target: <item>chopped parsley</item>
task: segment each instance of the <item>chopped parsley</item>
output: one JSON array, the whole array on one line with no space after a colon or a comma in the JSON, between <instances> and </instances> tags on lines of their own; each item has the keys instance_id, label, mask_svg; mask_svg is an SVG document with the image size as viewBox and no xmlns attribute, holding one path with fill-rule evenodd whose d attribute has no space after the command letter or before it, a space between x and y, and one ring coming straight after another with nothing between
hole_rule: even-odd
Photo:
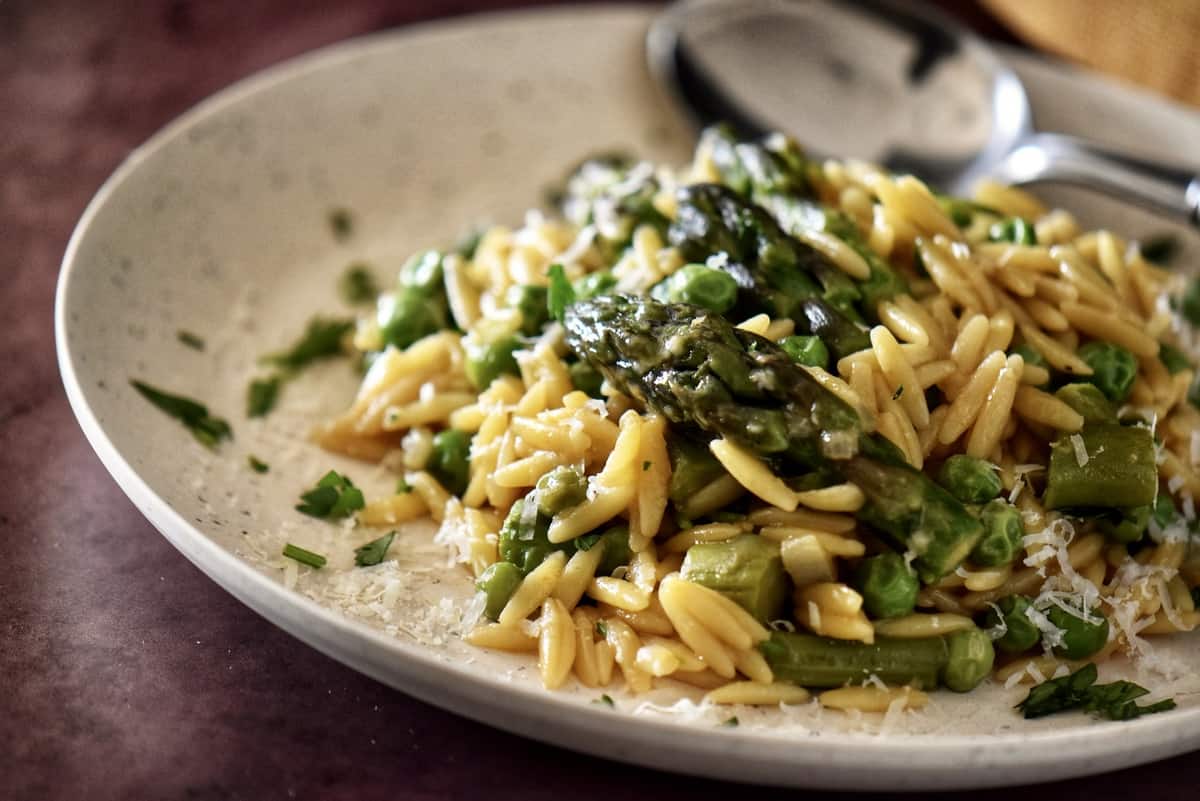
<instances>
[{"instance_id":1,"label":"chopped parsley","mask_svg":"<svg viewBox=\"0 0 1200 801\"><path fill-rule=\"evenodd\" d=\"M317 569L324 567L327 562L326 557L307 550L298 546L288 543L283 548L282 555L293 560Z\"/></svg>"},{"instance_id":2,"label":"chopped parsley","mask_svg":"<svg viewBox=\"0 0 1200 801\"><path fill-rule=\"evenodd\" d=\"M592 702L594 704L607 706L611 708L615 708L615 704L612 698L607 694L603 694Z\"/></svg>"},{"instance_id":3,"label":"chopped parsley","mask_svg":"<svg viewBox=\"0 0 1200 801\"><path fill-rule=\"evenodd\" d=\"M1016 708L1022 711L1025 718L1030 719L1070 710L1082 710L1107 719L1120 721L1175 708L1175 702L1170 699L1139 707L1134 701L1150 691L1134 683L1122 680L1107 684L1096 684L1098 673L1095 664L1089 663L1071 674L1047 681L1032 688L1025 699Z\"/></svg>"},{"instance_id":4,"label":"chopped parsley","mask_svg":"<svg viewBox=\"0 0 1200 801\"><path fill-rule=\"evenodd\" d=\"M573 287L566 277L564 269L561 264L554 264L548 270L549 286L547 297L547 306L551 317L562 323L566 308L575 302L575 293Z\"/></svg>"},{"instance_id":5,"label":"chopped parsley","mask_svg":"<svg viewBox=\"0 0 1200 801\"><path fill-rule=\"evenodd\" d=\"M608 631L606 623L602 620L598 620L595 624L595 631L597 635L606 639Z\"/></svg>"},{"instance_id":6,"label":"chopped parsley","mask_svg":"<svg viewBox=\"0 0 1200 801\"><path fill-rule=\"evenodd\" d=\"M247 416L252 417L264 416L273 409L276 403L283 376L276 374L267 378L261 379L254 379L249 385L247 391Z\"/></svg>"},{"instance_id":7,"label":"chopped parsley","mask_svg":"<svg viewBox=\"0 0 1200 801\"><path fill-rule=\"evenodd\" d=\"M364 506L364 498L361 490L354 486L351 480L331 469L313 488L300 496L302 503L295 507L297 511L310 516L333 520L347 517Z\"/></svg>"},{"instance_id":8,"label":"chopped parsley","mask_svg":"<svg viewBox=\"0 0 1200 801\"><path fill-rule=\"evenodd\" d=\"M260 474L267 473L270 468L268 464L251 454L247 459L249 467L255 472Z\"/></svg>"},{"instance_id":9,"label":"chopped parsley","mask_svg":"<svg viewBox=\"0 0 1200 801\"><path fill-rule=\"evenodd\" d=\"M397 483L396 490L396 494L408 494L413 491L413 487L407 482L405 478L401 477Z\"/></svg>"},{"instance_id":10,"label":"chopped parsley","mask_svg":"<svg viewBox=\"0 0 1200 801\"><path fill-rule=\"evenodd\" d=\"M341 277L338 284L339 292L344 301L352 305L359 305L373 302L379 294L379 289L375 279L366 264L360 262L349 265Z\"/></svg>"},{"instance_id":11,"label":"chopped parsley","mask_svg":"<svg viewBox=\"0 0 1200 801\"><path fill-rule=\"evenodd\" d=\"M199 336L191 332L182 329L177 332L177 340L184 345L198 351L203 351L205 348L205 340Z\"/></svg>"},{"instance_id":12,"label":"chopped parsley","mask_svg":"<svg viewBox=\"0 0 1200 801\"><path fill-rule=\"evenodd\" d=\"M206 447L213 449L223 439L232 439L232 429L225 420L211 415L206 406L191 399L168 393L136 380L131 380L131 385L145 398L162 411L183 423L197 440Z\"/></svg>"},{"instance_id":13,"label":"chopped parsley","mask_svg":"<svg viewBox=\"0 0 1200 801\"><path fill-rule=\"evenodd\" d=\"M894 392L892 395L892 400L898 400L902 397L904 390L904 386L900 385Z\"/></svg>"},{"instance_id":14,"label":"chopped parsley","mask_svg":"<svg viewBox=\"0 0 1200 801\"><path fill-rule=\"evenodd\" d=\"M652 466L652 461L647 460L642 462L642 468L643 472L649 471Z\"/></svg>"},{"instance_id":15,"label":"chopped parsley","mask_svg":"<svg viewBox=\"0 0 1200 801\"><path fill-rule=\"evenodd\" d=\"M393 531L387 534L367 543L360 547L355 549L355 562L357 566L364 567L377 565L381 563L397 532Z\"/></svg>"},{"instance_id":16,"label":"chopped parsley","mask_svg":"<svg viewBox=\"0 0 1200 801\"><path fill-rule=\"evenodd\" d=\"M736 716L732 716L725 720L720 724L722 727L733 728L739 726L739 720Z\"/></svg>"},{"instance_id":17,"label":"chopped parsley","mask_svg":"<svg viewBox=\"0 0 1200 801\"><path fill-rule=\"evenodd\" d=\"M262 357L261 362L290 370L298 370L320 359L338 355L342 352L342 339L355 327L352 320L328 319L316 317L309 322L303 336L288 350Z\"/></svg>"},{"instance_id":18,"label":"chopped parsley","mask_svg":"<svg viewBox=\"0 0 1200 801\"><path fill-rule=\"evenodd\" d=\"M346 208L339 207L330 210L328 214L328 224L335 240L339 242L343 242L349 239L354 233L354 219L352 213Z\"/></svg>"}]
</instances>

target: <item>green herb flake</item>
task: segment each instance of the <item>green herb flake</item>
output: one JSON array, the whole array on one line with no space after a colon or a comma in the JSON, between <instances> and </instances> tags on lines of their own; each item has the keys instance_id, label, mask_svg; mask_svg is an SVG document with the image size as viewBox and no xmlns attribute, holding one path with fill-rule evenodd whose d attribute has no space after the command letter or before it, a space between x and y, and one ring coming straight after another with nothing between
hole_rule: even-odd
<instances>
[{"instance_id":1,"label":"green herb flake","mask_svg":"<svg viewBox=\"0 0 1200 801\"><path fill-rule=\"evenodd\" d=\"M247 457L248 465L254 472L262 474L267 473L270 468L268 464L251 454Z\"/></svg>"},{"instance_id":2,"label":"green herb flake","mask_svg":"<svg viewBox=\"0 0 1200 801\"><path fill-rule=\"evenodd\" d=\"M355 549L355 562L358 567L376 566L382 562L397 532L393 531Z\"/></svg>"},{"instance_id":3,"label":"green herb flake","mask_svg":"<svg viewBox=\"0 0 1200 801\"><path fill-rule=\"evenodd\" d=\"M335 240L339 242L344 242L350 238L354 232L354 219L352 214L348 209L341 207L330 209L327 219L331 232Z\"/></svg>"},{"instance_id":4,"label":"green herb flake","mask_svg":"<svg viewBox=\"0 0 1200 801\"><path fill-rule=\"evenodd\" d=\"M331 520L345 518L365 505L363 494L349 479L331 470L313 488L300 496L302 503L296 506L296 510L309 516Z\"/></svg>"},{"instance_id":5,"label":"green herb flake","mask_svg":"<svg viewBox=\"0 0 1200 801\"><path fill-rule=\"evenodd\" d=\"M739 726L739 720L737 716L731 716L731 717L723 721L720 725L727 728L733 728Z\"/></svg>"},{"instance_id":6,"label":"green herb flake","mask_svg":"<svg viewBox=\"0 0 1200 801\"><path fill-rule=\"evenodd\" d=\"M413 491L413 487L407 482L405 478L401 477L397 483L395 494L408 494Z\"/></svg>"},{"instance_id":7,"label":"green herb flake","mask_svg":"<svg viewBox=\"0 0 1200 801\"><path fill-rule=\"evenodd\" d=\"M131 380L131 384L140 394L163 412L183 423L197 440L206 447L214 449L222 439L232 439L232 429L225 420L211 415L206 406L188 398L168 393L136 380Z\"/></svg>"},{"instance_id":8,"label":"green herb flake","mask_svg":"<svg viewBox=\"0 0 1200 801\"><path fill-rule=\"evenodd\" d=\"M373 275L365 263L355 263L348 266L339 280L338 289L343 300L347 303L353 305L371 304L379 294L379 288Z\"/></svg>"},{"instance_id":9,"label":"green herb flake","mask_svg":"<svg viewBox=\"0 0 1200 801\"><path fill-rule=\"evenodd\" d=\"M1089 663L1073 673L1044 682L1032 688L1025 699L1016 706L1028 720L1064 711L1082 710L1107 719L1120 721L1175 708L1175 701L1168 699L1144 706L1137 706L1135 700L1149 693L1147 689L1128 681L1119 681L1108 684L1096 684L1098 673L1095 664Z\"/></svg>"},{"instance_id":10,"label":"green herb flake","mask_svg":"<svg viewBox=\"0 0 1200 801\"><path fill-rule=\"evenodd\" d=\"M247 417L261 417L269 413L275 406L281 384L282 377L277 374L263 379L254 379L247 388Z\"/></svg>"},{"instance_id":11,"label":"green herb flake","mask_svg":"<svg viewBox=\"0 0 1200 801\"><path fill-rule=\"evenodd\" d=\"M598 620L595 624L595 631L598 636L602 638L607 638L608 631L606 623L602 620Z\"/></svg>"},{"instance_id":12,"label":"green herb flake","mask_svg":"<svg viewBox=\"0 0 1200 801\"><path fill-rule=\"evenodd\" d=\"M338 355L342 352L342 340L354 327L354 321L338 319L326 319L318 317L310 321L302 337L288 350L262 357L261 362L289 370L298 370L320 359Z\"/></svg>"},{"instance_id":13,"label":"green herb flake","mask_svg":"<svg viewBox=\"0 0 1200 801\"><path fill-rule=\"evenodd\" d=\"M547 299L548 312L553 319L562 322L566 308L575 302L575 291L566 276L562 264L554 264L548 270L549 284Z\"/></svg>"},{"instance_id":14,"label":"green herb flake","mask_svg":"<svg viewBox=\"0 0 1200 801\"><path fill-rule=\"evenodd\" d=\"M899 400L902 396L904 392L904 386L900 385L894 392L892 395L892 400Z\"/></svg>"},{"instance_id":15,"label":"green herb flake","mask_svg":"<svg viewBox=\"0 0 1200 801\"><path fill-rule=\"evenodd\" d=\"M648 460L642 462L642 468L643 472L649 471L652 466L653 462Z\"/></svg>"},{"instance_id":16,"label":"green herb flake","mask_svg":"<svg viewBox=\"0 0 1200 801\"><path fill-rule=\"evenodd\" d=\"M591 703L606 706L610 708L614 708L615 704L612 698L607 694L602 694Z\"/></svg>"},{"instance_id":17,"label":"green herb flake","mask_svg":"<svg viewBox=\"0 0 1200 801\"><path fill-rule=\"evenodd\" d=\"M326 557L315 553L290 543L283 546L282 555L296 561L314 568L319 569L325 566L327 562Z\"/></svg>"},{"instance_id":18,"label":"green herb flake","mask_svg":"<svg viewBox=\"0 0 1200 801\"><path fill-rule=\"evenodd\" d=\"M204 339L193 333L182 329L177 332L177 339L181 344L198 351L204 351L206 344Z\"/></svg>"}]
</instances>

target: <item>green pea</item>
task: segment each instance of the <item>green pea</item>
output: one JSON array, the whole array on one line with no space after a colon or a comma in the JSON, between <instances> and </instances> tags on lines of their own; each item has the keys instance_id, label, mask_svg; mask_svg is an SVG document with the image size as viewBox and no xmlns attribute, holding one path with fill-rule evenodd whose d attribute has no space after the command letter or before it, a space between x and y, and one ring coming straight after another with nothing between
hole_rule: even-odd
<instances>
[{"instance_id":1,"label":"green pea","mask_svg":"<svg viewBox=\"0 0 1200 801\"><path fill-rule=\"evenodd\" d=\"M976 628L964 629L947 636L948 660L942 671L941 678L946 687L956 692L969 692L991 673L995 655L993 644L985 633Z\"/></svg>"},{"instance_id":2,"label":"green pea","mask_svg":"<svg viewBox=\"0 0 1200 801\"><path fill-rule=\"evenodd\" d=\"M1093 369L1093 375L1085 379L1099 388L1109 400L1115 403L1124 403L1128 397L1138 371L1137 361L1133 354L1121 347L1112 343L1096 341L1088 343L1079 349L1078 356Z\"/></svg>"},{"instance_id":3,"label":"green pea","mask_svg":"<svg viewBox=\"0 0 1200 801\"><path fill-rule=\"evenodd\" d=\"M1188 357L1179 349L1169 344L1161 343L1159 353L1159 358L1170 374L1174 375L1189 369L1192 369L1192 365Z\"/></svg>"},{"instance_id":4,"label":"green pea","mask_svg":"<svg viewBox=\"0 0 1200 801\"><path fill-rule=\"evenodd\" d=\"M984 534L970 553L970 560L979 566L992 567L1011 564L1021 550L1025 532L1020 512L1011 504L998 498L986 504L980 512L980 520L984 526Z\"/></svg>"},{"instance_id":5,"label":"green pea","mask_svg":"<svg viewBox=\"0 0 1200 801\"><path fill-rule=\"evenodd\" d=\"M938 483L951 493L955 498L964 503L984 503L998 496L1002 488L1001 480L991 464L981 459L964 454L957 454L947 459L940 468L938 475Z\"/></svg>"},{"instance_id":6,"label":"green pea","mask_svg":"<svg viewBox=\"0 0 1200 801\"><path fill-rule=\"evenodd\" d=\"M733 277L727 272L700 264L687 264L653 287L650 294L654 298L663 302L674 303L687 303L700 306L718 314L723 314L732 308L737 298L737 284Z\"/></svg>"},{"instance_id":7,"label":"green pea","mask_svg":"<svg viewBox=\"0 0 1200 801\"><path fill-rule=\"evenodd\" d=\"M394 294L382 296L378 304L377 319L384 344L403 349L417 341L447 327L447 322L444 305L429 297L422 290L415 288L403 288Z\"/></svg>"},{"instance_id":8,"label":"green pea","mask_svg":"<svg viewBox=\"0 0 1200 801\"><path fill-rule=\"evenodd\" d=\"M519 369L514 353L525 346L523 340L514 334L492 343L482 343L475 341L470 337L464 338L463 343L466 358L464 366L468 378L476 389L483 391L497 378L502 375L519 375Z\"/></svg>"},{"instance_id":9,"label":"green pea","mask_svg":"<svg viewBox=\"0 0 1200 801\"><path fill-rule=\"evenodd\" d=\"M594 547L604 547L604 554L596 570L596 576L609 576L620 567L628 565L633 555L629 542L629 532L627 526L619 525L606 530L600 535L599 539ZM582 551L587 549L576 544Z\"/></svg>"},{"instance_id":10,"label":"green pea","mask_svg":"<svg viewBox=\"0 0 1200 801\"><path fill-rule=\"evenodd\" d=\"M1005 633L993 643L996 647L1008 653L1020 653L1030 650L1040 641L1041 632L1026 614L1031 605L1030 599L1022 595L1012 595L1001 599L989 609L984 618L984 625L988 628L995 628L1003 625Z\"/></svg>"},{"instance_id":11,"label":"green pea","mask_svg":"<svg viewBox=\"0 0 1200 801\"><path fill-rule=\"evenodd\" d=\"M863 597L863 607L871 619L885 619L910 614L914 610L919 588L919 581L913 572L906 564L903 557L893 552L886 552L864 559L854 573L854 586Z\"/></svg>"},{"instance_id":12,"label":"green pea","mask_svg":"<svg viewBox=\"0 0 1200 801\"><path fill-rule=\"evenodd\" d=\"M586 275L575 282L574 287L575 296L577 300L588 299L611 293L617 285L617 279L608 271L598 271Z\"/></svg>"},{"instance_id":13,"label":"green pea","mask_svg":"<svg viewBox=\"0 0 1200 801\"><path fill-rule=\"evenodd\" d=\"M1025 219L1018 217L1013 217L1002 220L991 225L988 232L989 241L998 242L1010 242L1018 244L1031 245L1037 245L1036 233L1033 225Z\"/></svg>"},{"instance_id":14,"label":"green pea","mask_svg":"<svg viewBox=\"0 0 1200 801\"><path fill-rule=\"evenodd\" d=\"M514 285L507 290L505 298L508 306L518 311L521 315L522 322L520 331L525 335L532 337L540 333L542 328L549 320L549 312L547 304L548 291L546 287L530 285Z\"/></svg>"},{"instance_id":15,"label":"green pea","mask_svg":"<svg viewBox=\"0 0 1200 801\"><path fill-rule=\"evenodd\" d=\"M551 517L582 502L586 496L586 483L580 469L569 466L560 466L541 476L536 485L536 494L539 512L547 517Z\"/></svg>"},{"instance_id":16,"label":"green pea","mask_svg":"<svg viewBox=\"0 0 1200 801\"><path fill-rule=\"evenodd\" d=\"M400 269L398 276L398 282L401 287L419 290L427 296L443 290L443 275L442 256L438 251L430 250L417 253L408 260Z\"/></svg>"},{"instance_id":17,"label":"green pea","mask_svg":"<svg viewBox=\"0 0 1200 801\"><path fill-rule=\"evenodd\" d=\"M1071 383L1061 387L1055 392L1055 396L1061 400L1082 416L1086 424L1115 422L1117 418L1115 409L1103 392L1093 384L1087 383Z\"/></svg>"},{"instance_id":18,"label":"green pea","mask_svg":"<svg viewBox=\"0 0 1200 801\"><path fill-rule=\"evenodd\" d=\"M1107 643L1109 631L1109 624L1106 617L1096 607L1089 612L1090 620L1083 620L1082 613L1076 614L1054 605L1045 614L1052 624L1063 631L1061 643L1053 648L1056 653L1068 659L1084 659L1100 651Z\"/></svg>"},{"instance_id":19,"label":"green pea","mask_svg":"<svg viewBox=\"0 0 1200 801\"><path fill-rule=\"evenodd\" d=\"M1041 367L1049 369L1049 366L1042 354L1027 343L1023 343L1010 349L1010 354L1022 356L1025 364Z\"/></svg>"},{"instance_id":20,"label":"green pea","mask_svg":"<svg viewBox=\"0 0 1200 801\"><path fill-rule=\"evenodd\" d=\"M1194 327L1200 327L1200 276L1196 276L1189 281L1179 301L1179 310L1183 317Z\"/></svg>"},{"instance_id":21,"label":"green pea","mask_svg":"<svg viewBox=\"0 0 1200 801\"><path fill-rule=\"evenodd\" d=\"M497 620L504 607L522 581L523 577L521 570L509 562L501 561L491 565L480 574L475 585L477 590L486 595L485 616L492 621Z\"/></svg>"},{"instance_id":22,"label":"green pea","mask_svg":"<svg viewBox=\"0 0 1200 801\"><path fill-rule=\"evenodd\" d=\"M796 362L801 365L825 368L829 363L829 353L825 344L818 336L804 335L794 335L786 337L779 342L780 347Z\"/></svg>"},{"instance_id":23,"label":"green pea","mask_svg":"<svg viewBox=\"0 0 1200 801\"><path fill-rule=\"evenodd\" d=\"M580 361L568 365L568 373L575 388L594 398L599 399L603 398L601 390L604 379L602 374L585 361Z\"/></svg>"},{"instance_id":24,"label":"green pea","mask_svg":"<svg viewBox=\"0 0 1200 801\"><path fill-rule=\"evenodd\" d=\"M1102 516L1097 519L1098 528L1113 542L1127 544L1140 540L1147 529L1150 519L1154 513L1155 507L1148 505L1119 510L1114 514Z\"/></svg>"},{"instance_id":25,"label":"green pea","mask_svg":"<svg viewBox=\"0 0 1200 801\"><path fill-rule=\"evenodd\" d=\"M431 454L426 466L427 471L449 492L460 497L465 491L469 480L470 434L454 429L448 429L434 435Z\"/></svg>"}]
</instances>

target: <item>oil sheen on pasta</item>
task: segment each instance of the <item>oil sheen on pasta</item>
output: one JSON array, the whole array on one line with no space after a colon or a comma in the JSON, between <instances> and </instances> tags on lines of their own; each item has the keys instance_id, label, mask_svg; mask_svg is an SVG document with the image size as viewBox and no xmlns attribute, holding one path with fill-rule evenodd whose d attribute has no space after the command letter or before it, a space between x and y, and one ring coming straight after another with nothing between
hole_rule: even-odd
<instances>
[{"instance_id":1,"label":"oil sheen on pasta","mask_svg":"<svg viewBox=\"0 0 1200 801\"><path fill-rule=\"evenodd\" d=\"M371 367L351 408L316 433L324 448L388 465L403 475L402 493L368 500L358 523L383 527L430 515L480 590L468 640L480 647L535 654L544 685L624 686L635 694L669 680L704 688L713 703L800 704L816 689L826 707L883 712L922 705L939 686L964 693L983 681L1034 682L1119 652L1153 661L1150 637L1195 629L1200 559L1192 549L1200 454L1194 331L1172 308L1185 280L1143 258L1137 243L1110 231L1083 231L1068 211L1050 210L1023 191L984 182L971 199L940 196L918 179L859 162L813 161L783 136L745 143L718 127L704 133L692 163L678 170L609 156L583 162L560 187L553 213L530 212L521 228L492 227L459 251L416 254L354 335Z\"/></svg>"}]
</instances>

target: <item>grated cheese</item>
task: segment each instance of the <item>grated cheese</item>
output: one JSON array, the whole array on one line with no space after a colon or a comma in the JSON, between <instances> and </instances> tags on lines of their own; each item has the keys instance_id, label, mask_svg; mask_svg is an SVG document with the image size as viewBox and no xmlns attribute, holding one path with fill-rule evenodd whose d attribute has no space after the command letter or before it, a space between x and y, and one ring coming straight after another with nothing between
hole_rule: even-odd
<instances>
[{"instance_id":1,"label":"grated cheese","mask_svg":"<svg viewBox=\"0 0 1200 801\"><path fill-rule=\"evenodd\" d=\"M1068 437L1073 449L1076 461L1079 467L1083 467L1087 465L1089 461L1089 457L1082 436L1078 434L1073 434Z\"/></svg>"}]
</instances>

